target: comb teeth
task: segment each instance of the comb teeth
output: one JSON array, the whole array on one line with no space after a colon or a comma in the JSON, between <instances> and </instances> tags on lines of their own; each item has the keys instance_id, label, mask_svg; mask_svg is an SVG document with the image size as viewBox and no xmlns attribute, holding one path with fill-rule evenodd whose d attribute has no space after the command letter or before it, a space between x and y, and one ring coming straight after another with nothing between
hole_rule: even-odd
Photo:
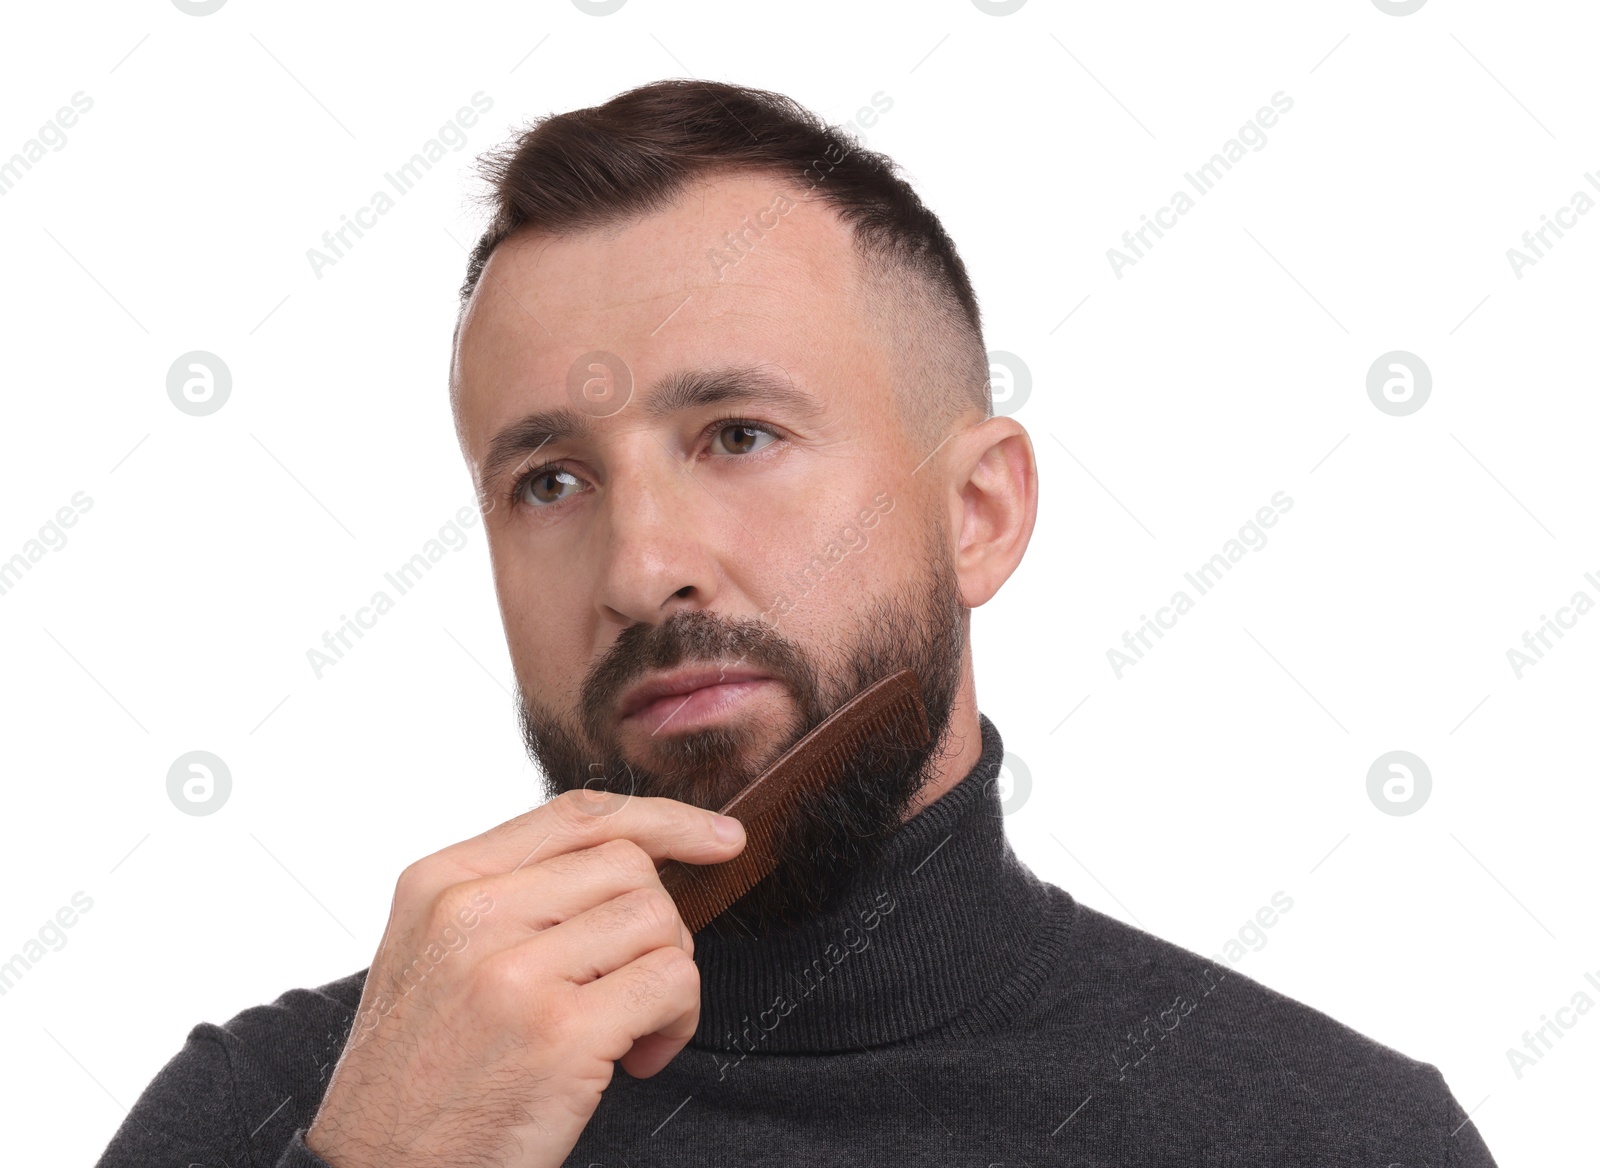
<instances>
[{"instance_id":1,"label":"comb teeth","mask_svg":"<svg viewBox=\"0 0 1600 1168\"><path fill-rule=\"evenodd\" d=\"M672 896L687 927L696 934L770 873L776 863L773 847L779 828L800 791L824 791L838 781L862 745L876 734L892 734L913 750L925 747L931 735L918 681L912 670L901 670L874 683L838 708L718 810L740 820L746 829L746 847L736 858L719 865L696 866L669 859L659 872L662 884Z\"/></svg>"}]
</instances>

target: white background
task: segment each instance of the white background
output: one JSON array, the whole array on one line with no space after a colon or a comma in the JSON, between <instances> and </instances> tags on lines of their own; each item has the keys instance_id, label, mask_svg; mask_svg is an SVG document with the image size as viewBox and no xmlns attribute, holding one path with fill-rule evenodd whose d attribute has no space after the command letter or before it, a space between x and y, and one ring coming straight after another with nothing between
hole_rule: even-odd
<instances>
[{"instance_id":1,"label":"white background","mask_svg":"<svg viewBox=\"0 0 1600 1168\"><path fill-rule=\"evenodd\" d=\"M80 89L94 106L0 201L7 367L0 445L0 559L10 558L79 490L93 507L0 601L6 788L0 958L20 949L79 890L94 906L0 1001L0 1090L14 1161L91 1162L189 1027L366 966L404 864L525 810L540 797L511 713L510 674L480 526L319 681L305 654L473 497L450 426L444 377L457 288L478 229L470 161L532 117L600 102L635 84L689 74L777 89L842 122L882 91L894 104L862 140L896 158L960 246L984 307L988 346L1023 358L1033 387L1017 414L1035 439L1043 497L1031 549L1013 580L973 621L980 703L1033 780L1008 829L1024 861L1092 906L1211 955L1279 890L1295 903L1237 968L1442 1071L1502 1164L1558 1163L1591 1146L1600 1010L1518 1078L1506 1055L1600 971L1593 854L1600 615L1587 615L1519 680L1506 652L1600 572L1592 457L1597 421L1592 337L1600 214L1588 214L1518 279L1505 253L1599 174L1590 6L1434 2L1397 17L1369 2L1061 6L1036 0L1001 18L962 0L768 6L635 0L598 19L565 0L424 8L233 1L208 17L129 0L9 11L0 84L0 158L10 156ZM494 107L447 158L320 279L305 256L480 89ZM1294 506L1243 561L1119 681L1105 655L1280 490ZM1294 109L1120 279L1105 255L1280 90ZM190 349L217 353L233 373L231 399L206 418L182 414L166 397L167 368ZM185 816L167 798L167 767L191 749L223 757L234 789L217 814ZM1433 794L1414 815L1384 815L1367 796L1368 765L1399 748L1427 761ZM1367 367L1400 348L1432 369L1433 394L1416 414L1390 417L1367 398Z\"/></svg>"}]
</instances>

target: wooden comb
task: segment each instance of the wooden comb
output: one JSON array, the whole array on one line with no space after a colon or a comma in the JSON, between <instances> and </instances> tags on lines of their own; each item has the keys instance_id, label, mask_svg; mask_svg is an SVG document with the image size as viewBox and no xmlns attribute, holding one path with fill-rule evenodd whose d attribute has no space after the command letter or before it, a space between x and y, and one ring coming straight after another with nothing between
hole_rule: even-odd
<instances>
[{"instance_id":1,"label":"wooden comb","mask_svg":"<svg viewBox=\"0 0 1600 1168\"><path fill-rule=\"evenodd\" d=\"M660 877L691 933L698 933L774 869L776 834L796 796L805 789L824 790L839 780L857 751L874 735L891 735L909 748L922 749L931 735L916 673L908 669L884 677L843 704L718 810L741 821L746 831L746 846L734 859L716 865L692 865L669 859L660 870Z\"/></svg>"}]
</instances>

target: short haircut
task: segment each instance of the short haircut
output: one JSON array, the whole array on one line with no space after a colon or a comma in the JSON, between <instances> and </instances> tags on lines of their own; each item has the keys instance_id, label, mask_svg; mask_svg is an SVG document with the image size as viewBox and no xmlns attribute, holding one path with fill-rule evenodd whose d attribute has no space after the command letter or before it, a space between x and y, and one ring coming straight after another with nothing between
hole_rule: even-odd
<instances>
[{"instance_id":1,"label":"short haircut","mask_svg":"<svg viewBox=\"0 0 1600 1168\"><path fill-rule=\"evenodd\" d=\"M489 186L490 221L469 258L456 328L494 248L521 229L562 235L597 229L663 209L693 183L729 174L768 174L800 188L831 209L851 228L858 264L857 289L877 337L889 351L907 430L916 441L936 441L954 419L973 409L991 417L992 399L979 307L967 271L948 234L887 156L864 148L855 138L782 94L712 81L668 79L631 89L600 105L539 118L505 145L479 158L479 172Z\"/></svg>"}]
</instances>

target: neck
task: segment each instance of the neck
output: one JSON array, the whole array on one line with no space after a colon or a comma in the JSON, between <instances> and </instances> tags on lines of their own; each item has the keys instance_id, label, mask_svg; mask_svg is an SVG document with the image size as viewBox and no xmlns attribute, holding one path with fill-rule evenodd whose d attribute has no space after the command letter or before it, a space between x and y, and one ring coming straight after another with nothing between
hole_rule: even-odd
<instances>
[{"instance_id":1,"label":"neck","mask_svg":"<svg viewBox=\"0 0 1600 1168\"><path fill-rule=\"evenodd\" d=\"M978 763L983 749L971 659L970 648L964 653L962 676L945 730L934 752L934 763L931 776L912 802L903 821L907 822L946 794L965 778Z\"/></svg>"},{"instance_id":2,"label":"neck","mask_svg":"<svg viewBox=\"0 0 1600 1168\"><path fill-rule=\"evenodd\" d=\"M982 718L972 739L980 748L976 764L942 795L902 825L878 861L853 874L847 894L825 912L795 925L756 932L724 917L695 937L695 960L701 971L702 1003L695 1044L700 1049L746 1053L823 1053L897 1041L956 1022L972 1026L1021 1008L1057 954L1038 940L1050 908L1048 889L1020 864L1006 844L997 780L1005 749L993 724Z\"/></svg>"}]
</instances>

